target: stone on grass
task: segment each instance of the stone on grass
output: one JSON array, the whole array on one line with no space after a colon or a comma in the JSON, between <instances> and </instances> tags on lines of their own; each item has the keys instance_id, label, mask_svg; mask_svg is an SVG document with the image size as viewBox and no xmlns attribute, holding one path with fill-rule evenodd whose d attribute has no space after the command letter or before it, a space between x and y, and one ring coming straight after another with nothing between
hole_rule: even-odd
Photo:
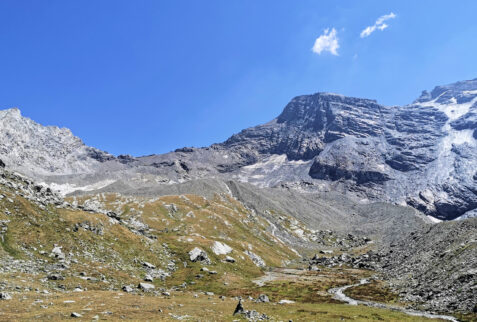
<instances>
[{"instance_id":1,"label":"stone on grass","mask_svg":"<svg viewBox=\"0 0 477 322\"><path fill-rule=\"evenodd\" d=\"M257 302L263 303L267 303L269 302L269 298L268 296L264 294L260 294L257 300Z\"/></svg>"},{"instance_id":2,"label":"stone on grass","mask_svg":"<svg viewBox=\"0 0 477 322\"><path fill-rule=\"evenodd\" d=\"M144 291L151 291L156 288L155 287L153 284L147 283L139 283L138 288L142 289Z\"/></svg>"},{"instance_id":3,"label":"stone on grass","mask_svg":"<svg viewBox=\"0 0 477 322\"><path fill-rule=\"evenodd\" d=\"M190 251L189 254L190 260L193 262L200 262L204 264L211 264L211 262L206 252L200 248L198 247L196 247Z\"/></svg>"},{"instance_id":4,"label":"stone on grass","mask_svg":"<svg viewBox=\"0 0 477 322\"><path fill-rule=\"evenodd\" d=\"M231 263L235 263L236 261L235 259L229 256L226 256L225 261Z\"/></svg>"},{"instance_id":5,"label":"stone on grass","mask_svg":"<svg viewBox=\"0 0 477 322\"><path fill-rule=\"evenodd\" d=\"M143 262L143 265L145 268L154 269L156 268L156 266L148 262Z\"/></svg>"},{"instance_id":6,"label":"stone on grass","mask_svg":"<svg viewBox=\"0 0 477 322\"><path fill-rule=\"evenodd\" d=\"M230 253L233 249L229 246L226 244L221 242L215 241L211 248L213 252L217 255L226 255Z\"/></svg>"},{"instance_id":7,"label":"stone on grass","mask_svg":"<svg viewBox=\"0 0 477 322\"><path fill-rule=\"evenodd\" d=\"M47 277L50 280L64 280L64 277L62 275L58 274L52 274Z\"/></svg>"},{"instance_id":8,"label":"stone on grass","mask_svg":"<svg viewBox=\"0 0 477 322\"><path fill-rule=\"evenodd\" d=\"M123 286L122 289L124 292L129 293L133 292L133 288L129 286L125 285L127 286Z\"/></svg>"}]
</instances>

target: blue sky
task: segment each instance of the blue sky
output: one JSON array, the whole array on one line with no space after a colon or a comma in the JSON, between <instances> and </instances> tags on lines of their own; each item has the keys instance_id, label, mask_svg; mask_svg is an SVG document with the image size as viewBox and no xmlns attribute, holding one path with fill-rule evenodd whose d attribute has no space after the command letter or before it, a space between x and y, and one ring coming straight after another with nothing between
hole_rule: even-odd
<instances>
[{"instance_id":1,"label":"blue sky","mask_svg":"<svg viewBox=\"0 0 477 322\"><path fill-rule=\"evenodd\" d=\"M277 116L292 97L322 91L337 92L345 95L377 99L382 104L391 105L411 103L424 89L430 89L436 85L477 77L477 1L283 1L275 0L159 1L80 0L56 1L1 0L0 8L0 108L20 107L23 114L43 124L68 127L87 144L117 154L143 155L166 152L182 146L204 146L221 141L244 128L266 122ZM366 27L377 26L366 38L359 36ZM375 25L379 17L391 14L395 15ZM322 35L326 36L317 43L321 49L313 50L316 39Z\"/></svg>"}]
</instances>

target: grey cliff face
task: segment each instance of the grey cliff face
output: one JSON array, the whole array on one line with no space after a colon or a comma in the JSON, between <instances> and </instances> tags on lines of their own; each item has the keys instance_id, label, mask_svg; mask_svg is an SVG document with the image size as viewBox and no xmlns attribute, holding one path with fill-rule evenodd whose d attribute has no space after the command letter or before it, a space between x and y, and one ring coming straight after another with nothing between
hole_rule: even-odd
<instances>
[{"instance_id":1,"label":"grey cliff face","mask_svg":"<svg viewBox=\"0 0 477 322\"><path fill-rule=\"evenodd\" d=\"M411 206L429 215L442 219L452 219L462 216L471 217L477 214L477 79L437 87L430 92L424 91L416 101L407 106L383 106L372 100L348 97L327 93L320 93L295 97L277 118L265 124L245 129L224 142L203 148L182 148L170 153L136 158L124 155L116 157L85 145L68 130L42 126L22 117L17 110L0 111L0 133L0 156L9 167L54 184L60 189L67 183L71 186L64 191L104 189L146 192L157 186L211 177L249 182L262 187L283 187L304 191L338 191L361 200L393 202Z\"/></svg>"}]
</instances>

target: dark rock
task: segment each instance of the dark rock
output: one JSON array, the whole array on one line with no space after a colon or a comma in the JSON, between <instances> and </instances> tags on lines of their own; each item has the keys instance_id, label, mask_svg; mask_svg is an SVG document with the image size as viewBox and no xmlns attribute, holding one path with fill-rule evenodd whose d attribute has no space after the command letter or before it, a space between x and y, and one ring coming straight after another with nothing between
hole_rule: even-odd
<instances>
[{"instance_id":1,"label":"dark rock","mask_svg":"<svg viewBox=\"0 0 477 322\"><path fill-rule=\"evenodd\" d=\"M58 274L50 274L52 275L48 275L47 278L50 280L63 280L65 279L62 275Z\"/></svg>"},{"instance_id":2,"label":"dark rock","mask_svg":"<svg viewBox=\"0 0 477 322\"><path fill-rule=\"evenodd\" d=\"M234 316L239 314L243 314L245 310L244 309L242 302L242 300L240 299L235 309L233 314Z\"/></svg>"}]
</instances>

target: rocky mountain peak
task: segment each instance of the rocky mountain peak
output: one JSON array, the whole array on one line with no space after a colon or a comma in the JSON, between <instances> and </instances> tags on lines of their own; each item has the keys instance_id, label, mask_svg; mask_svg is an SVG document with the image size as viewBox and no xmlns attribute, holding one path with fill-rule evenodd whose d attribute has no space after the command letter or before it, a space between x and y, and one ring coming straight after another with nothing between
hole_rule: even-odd
<instances>
[{"instance_id":1,"label":"rocky mountain peak","mask_svg":"<svg viewBox=\"0 0 477 322\"><path fill-rule=\"evenodd\" d=\"M324 129L327 125L335 120L336 114L342 113L349 110L357 108L362 109L379 109L380 107L375 100L364 99L351 97L347 97L342 95L331 93L317 93L312 95L304 95L293 98L287 105L277 119L277 123L286 123L287 125L298 126L303 130L320 131Z\"/></svg>"},{"instance_id":2,"label":"rocky mountain peak","mask_svg":"<svg viewBox=\"0 0 477 322\"><path fill-rule=\"evenodd\" d=\"M22 117L20 109L16 107L8 109L1 111L0 112L2 116L2 113L4 117L7 117L15 119L19 119Z\"/></svg>"},{"instance_id":3,"label":"rocky mountain peak","mask_svg":"<svg viewBox=\"0 0 477 322\"><path fill-rule=\"evenodd\" d=\"M89 172L93 171L94 163L101 159L107 158L108 154L85 145L80 138L74 136L68 128L60 128L56 126L44 126L39 124L28 118L23 116L18 108L6 109L0 112L0 153L9 167L29 175L52 175L80 173Z\"/></svg>"},{"instance_id":4,"label":"rocky mountain peak","mask_svg":"<svg viewBox=\"0 0 477 322\"><path fill-rule=\"evenodd\" d=\"M436 86L431 92L424 90L421 95L414 103L420 103L432 101L436 101L438 103L456 103L461 104L467 102L471 100L477 96L477 78L472 80L462 81L446 85Z\"/></svg>"}]
</instances>

